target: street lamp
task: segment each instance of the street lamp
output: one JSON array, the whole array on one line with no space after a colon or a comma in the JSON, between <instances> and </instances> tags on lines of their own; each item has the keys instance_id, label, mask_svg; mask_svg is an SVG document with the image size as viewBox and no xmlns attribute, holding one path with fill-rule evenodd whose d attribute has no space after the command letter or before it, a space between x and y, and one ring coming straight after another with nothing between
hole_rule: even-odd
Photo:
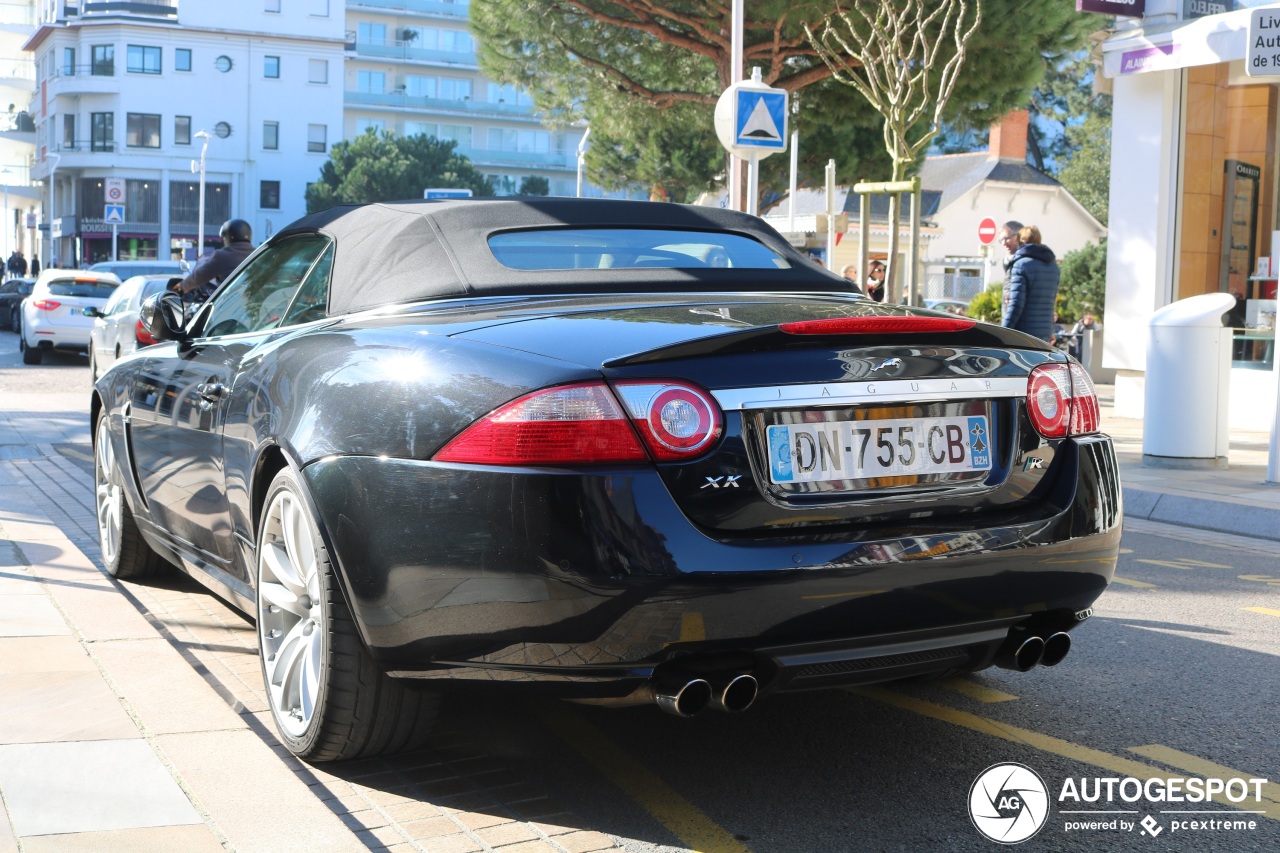
<instances>
[{"instance_id":1,"label":"street lamp","mask_svg":"<svg viewBox=\"0 0 1280 853\"><path fill-rule=\"evenodd\" d=\"M199 163L193 160L191 164L191 170L199 173L197 246L193 263L198 262L203 249L205 218L205 181L206 153L211 136L206 130L201 130L194 133L195 138L204 140L201 151Z\"/></svg>"}]
</instances>

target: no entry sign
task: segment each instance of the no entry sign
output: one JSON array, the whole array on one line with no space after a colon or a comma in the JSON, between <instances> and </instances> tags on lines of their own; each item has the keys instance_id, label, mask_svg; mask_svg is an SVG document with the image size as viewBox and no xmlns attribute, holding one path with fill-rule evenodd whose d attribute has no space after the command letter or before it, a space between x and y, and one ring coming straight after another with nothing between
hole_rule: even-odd
<instances>
[{"instance_id":1,"label":"no entry sign","mask_svg":"<svg viewBox=\"0 0 1280 853\"><path fill-rule=\"evenodd\" d=\"M978 229L979 240L985 245L990 244L994 241L997 233L997 225L993 218L988 217L983 219L980 223Z\"/></svg>"}]
</instances>

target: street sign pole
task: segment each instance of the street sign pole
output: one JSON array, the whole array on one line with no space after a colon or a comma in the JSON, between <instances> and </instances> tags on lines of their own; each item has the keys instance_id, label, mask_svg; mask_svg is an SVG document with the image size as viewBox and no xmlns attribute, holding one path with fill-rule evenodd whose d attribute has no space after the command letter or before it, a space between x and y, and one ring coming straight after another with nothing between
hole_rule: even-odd
<instances>
[{"instance_id":1,"label":"street sign pole","mask_svg":"<svg viewBox=\"0 0 1280 853\"><path fill-rule=\"evenodd\" d=\"M114 261L119 260L118 249L118 226L116 223L112 223L112 244L111 259Z\"/></svg>"},{"instance_id":2,"label":"street sign pole","mask_svg":"<svg viewBox=\"0 0 1280 853\"><path fill-rule=\"evenodd\" d=\"M835 263L834 254L836 243L836 206L835 202L836 188L836 164L834 159L830 159L825 170L825 179L827 222L826 251L826 266L829 271L835 273Z\"/></svg>"},{"instance_id":3,"label":"street sign pole","mask_svg":"<svg viewBox=\"0 0 1280 853\"><path fill-rule=\"evenodd\" d=\"M731 59L730 90L734 89L742 83L743 79L744 0L733 0L731 10ZM743 210L741 181L742 177L742 159L730 148L729 191L729 208L738 212Z\"/></svg>"}]
</instances>

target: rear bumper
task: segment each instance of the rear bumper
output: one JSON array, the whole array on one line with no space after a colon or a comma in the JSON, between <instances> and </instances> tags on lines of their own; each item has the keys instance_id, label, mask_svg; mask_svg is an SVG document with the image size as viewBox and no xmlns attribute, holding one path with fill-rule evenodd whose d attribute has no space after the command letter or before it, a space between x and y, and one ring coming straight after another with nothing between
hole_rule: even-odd
<instances>
[{"instance_id":1,"label":"rear bumper","mask_svg":"<svg viewBox=\"0 0 1280 853\"><path fill-rule=\"evenodd\" d=\"M307 467L306 476L362 635L381 665L396 676L555 683L578 695L616 695L664 668L693 664L708 669L750 669L767 689L797 689L986 665L1013 625L1039 632L1070 630L1106 587L1113 573L1120 539L1120 492L1111 440L1099 437L1062 447L1075 457L1058 470L1076 473L1033 507L1002 516L985 528L929 522L799 537L729 540L712 538L681 515L655 472L640 469L589 474L464 468L421 462L353 457L329 458Z\"/></svg>"},{"instance_id":2,"label":"rear bumper","mask_svg":"<svg viewBox=\"0 0 1280 853\"><path fill-rule=\"evenodd\" d=\"M43 324L32 324L22 330L28 345L65 350L87 351L90 343L90 327L74 327Z\"/></svg>"}]
</instances>

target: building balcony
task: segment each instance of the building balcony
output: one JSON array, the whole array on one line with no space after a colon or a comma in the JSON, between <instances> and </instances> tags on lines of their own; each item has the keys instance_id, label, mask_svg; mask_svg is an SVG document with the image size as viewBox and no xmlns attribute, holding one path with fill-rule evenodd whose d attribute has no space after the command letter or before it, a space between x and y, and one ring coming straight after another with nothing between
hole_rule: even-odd
<instances>
[{"instance_id":1,"label":"building balcony","mask_svg":"<svg viewBox=\"0 0 1280 853\"><path fill-rule=\"evenodd\" d=\"M469 2L441 2L441 0L348 0L347 9L360 8L409 16L417 16L457 21L469 19Z\"/></svg>"},{"instance_id":2,"label":"building balcony","mask_svg":"<svg viewBox=\"0 0 1280 853\"><path fill-rule=\"evenodd\" d=\"M478 61L474 52L460 52L412 47L412 42L399 41L381 44L366 42L357 42L355 32L347 32L346 46L347 52L354 52L357 57L389 61L408 62L450 67L467 70L478 70Z\"/></svg>"},{"instance_id":3,"label":"building balcony","mask_svg":"<svg viewBox=\"0 0 1280 853\"><path fill-rule=\"evenodd\" d=\"M484 149L460 146L455 151L466 156L475 166L480 167L556 170L576 170L576 155L560 153L546 153L496 149Z\"/></svg>"},{"instance_id":4,"label":"building balcony","mask_svg":"<svg viewBox=\"0 0 1280 853\"><path fill-rule=\"evenodd\" d=\"M347 91L343 93L346 106L359 106L455 116L481 116L538 122L533 106L466 99L450 99L409 96L402 91L397 91L382 93Z\"/></svg>"},{"instance_id":5,"label":"building balcony","mask_svg":"<svg viewBox=\"0 0 1280 853\"><path fill-rule=\"evenodd\" d=\"M114 65L105 65L95 66L89 65L57 68L46 80L48 97L53 98L62 95L103 94L120 94L120 84L114 74Z\"/></svg>"},{"instance_id":6,"label":"building balcony","mask_svg":"<svg viewBox=\"0 0 1280 853\"><path fill-rule=\"evenodd\" d=\"M77 0L73 2L63 2L59 20L112 17L137 18L153 21L178 22L178 0Z\"/></svg>"},{"instance_id":7,"label":"building balcony","mask_svg":"<svg viewBox=\"0 0 1280 853\"><path fill-rule=\"evenodd\" d=\"M34 60L25 58L5 57L0 59L0 86L5 86L25 89L29 91L34 90L35 76Z\"/></svg>"}]
</instances>

